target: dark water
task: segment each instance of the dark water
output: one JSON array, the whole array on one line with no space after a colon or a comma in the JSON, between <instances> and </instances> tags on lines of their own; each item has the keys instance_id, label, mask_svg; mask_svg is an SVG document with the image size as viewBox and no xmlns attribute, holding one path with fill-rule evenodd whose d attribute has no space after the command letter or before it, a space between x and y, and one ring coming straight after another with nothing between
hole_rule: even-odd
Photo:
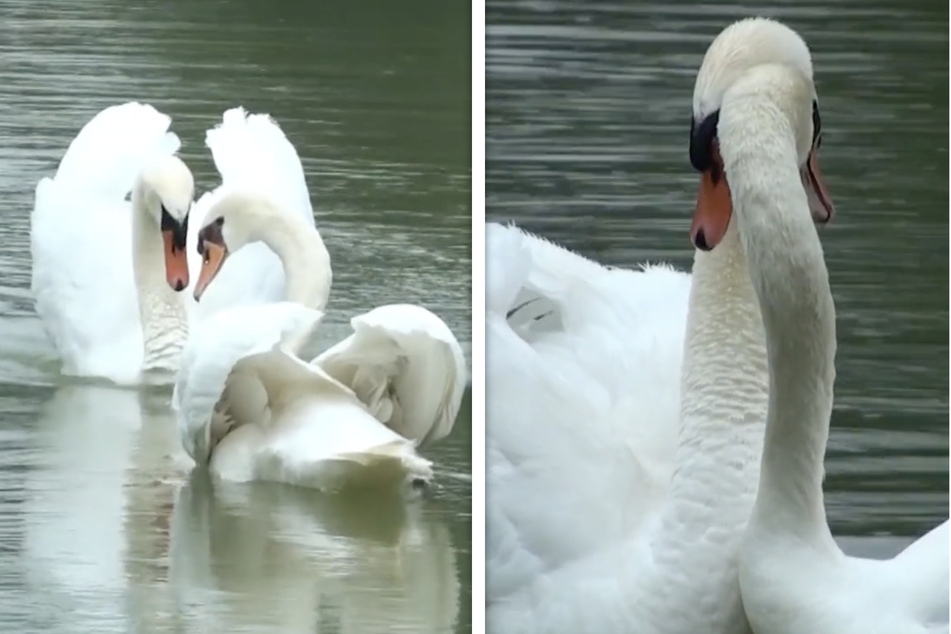
<instances>
[{"instance_id":1,"label":"dark water","mask_svg":"<svg viewBox=\"0 0 951 634\"><path fill-rule=\"evenodd\" d=\"M847 1L831 5L814 1L766 2L753 5L605 3L490 0L487 5L487 219L515 220L525 227L607 264L629 266L647 259L664 259L688 268L693 254L687 237L698 181L688 162L687 147L694 76L709 42L727 23L752 14L780 18L801 33L812 49L823 124L822 169L837 206L836 220L822 232L838 313L838 376L835 411L827 461L826 501L835 534L916 536L948 516L948 216L947 4L887 0Z\"/></svg>"},{"instance_id":2,"label":"dark water","mask_svg":"<svg viewBox=\"0 0 951 634\"><path fill-rule=\"evenodd\" d=\"M390 301L421 303L440 315L470 352L470 8L467 3L302 2L65 0L56 4L0 0L0 425L0 632L468 632L471 628L471 408L467 397L452 436L425 453L435 461L442 490L425 505L408 507L385 500L332 501L312 493L265 486L215 488L189 476L190 465L180 448L166 393L71 385L60 377L30 301L29 218L36 181L53 173L69 142L87 120L103 107L133 99L148 102L170 115L201 192L216 185L217 176L202 139L226 109L238 105L274 116L302 157L320 229L334 262L334 288L318 348L323 348L347 334L350 316Z\"/></svg>"}]
</instances>

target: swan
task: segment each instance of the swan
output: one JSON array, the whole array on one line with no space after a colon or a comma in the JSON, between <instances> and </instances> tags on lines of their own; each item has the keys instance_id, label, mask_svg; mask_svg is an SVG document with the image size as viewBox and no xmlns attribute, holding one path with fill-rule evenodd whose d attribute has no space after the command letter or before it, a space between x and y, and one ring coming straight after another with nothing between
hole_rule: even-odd
<instances>
[{"instance_id":1,"label":"swan","mask_svg":"<svg viewBox=\"0 0 951 634\"><path fill-rule=\"evenodd\" d=\"M822 493L823 463L833 403L836 343L835 312L823 250L808 212L810 205L797 168L817 142L809 121L819 122L811 74L791 65L762 65L743 74L724 91L718 111L700 110L704 117L716 116L716 146L725 178L704 191L712 217L735 218L748 261L752 285L759 302L767 341L770 395L758 492L741 548L738 573L743 603L754 632L766 634L932 634L949 631L949 522L945 521L889 561L846 557L835 543L827 523ZM749 166L770 165L760 173ZM809 55L801 43L800 57Z\"/></svg>"},{"instance_id":2,"label":"swan","mask_svg":"<svg viewBox=\"0 0 951 634\"><path fill-rule=\"evenodd\" d=\"M170 119L150 106L132 103L105 109L84 126L63 157L54 178L43 178L37 185L31 222L32 288L37 312L62 360L64 374L107 378L117 383L134 383L147 370L171 370L177 365L178 342L187 332L187 312L177 293L190 282L186 254L187 217L193 200L194 184L190 170L174 155L181 142L168 130ZM131 202L125 199L131 189Z\"/></svg>"},{"instance_id":3,"label":"swan","mask_svg":"<svg viewBox=\"0 0 951 634\"><path fill-rule=\"evenodd\" d=\"M222 178L222 185L193 204L194 180L189 168L176 156L181 140L169 129L172 119L149 105L132 102L106 108L87 123L69 146L53 178L43 178L37 185L31 221L32 290L38 315L60 358L65 375L102 378L123 385L172 380L191 321L230 305L273 301L284 294L283 270L273 254L255 246L239 256L206 299L201 311L181 291L194 284L194 274L200 266L197 254L192 255L198 227L211 204L234 185L280 188L294 209L314 221L297 153L275 123L265 115L249 115L239 107L225 112L221 124L207 132L206 140Z\"/></svg>"},{"instance_id":4,"label":"swan","mask_svg":"<svg viewBox=\"0 0 951 634\"><path fill-rule=\"evenodd\" d=\"M723 175L710 168L716 158L716 118L698 118L699 113L714 113L730 85L752 68L766 64L793 65L811 78L809 53L796 33L771 20L748 19L729 26L710 46L696 78L690 159L703 176L690 238L697 247L691 277L658 264L631 271L603 267L512 227L487 226L487 485L487 631L514 634L529 632L674 634L750 632L737 581L738 552L755 498L769 393L765 333L737 225L722 213L723 188L710 189ZM832 210L812 149L800 169L799 187L808 189L816 222L828 221ZM769 163L745 164L736 167L751 181L771 179ZM748 142L771 132L750 128Z\"/></svg>"},{"instance_id":5,"label":"swan","mask_svg":"<svg viewBox=\"0 0 951 634\"><path fill-rule=\"evenodd\" d=\"M228 269L232 256L250 244L262 243L279 256L287 275L287 301L227 309L214 314L188 340L175 390L181 438L187 453L219 479L239 482L270 480L334 491L349 487L407 485L414 489L425 488L432 479L432 463L417 454L417 444L434 442L450 432L459 409L465 385L465 367L461 347L442 321L423 307L404 305L383 306L351 320L355 333L307 364L296 356L322 318L332 283L330 257L318 231L266 196L250 192L232 192L215 203L200 231L198 246L204 264L194 290L197 301L217 283L217 274Z\"/></svg>"}]
</instances>

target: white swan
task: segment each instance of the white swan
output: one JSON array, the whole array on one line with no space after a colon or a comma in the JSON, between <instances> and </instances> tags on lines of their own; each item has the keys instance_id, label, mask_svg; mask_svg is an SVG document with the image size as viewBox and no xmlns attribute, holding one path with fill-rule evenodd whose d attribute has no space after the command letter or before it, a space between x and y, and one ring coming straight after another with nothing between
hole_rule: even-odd
<instances>
[{"instance_id":1,"label":"white swan","mask_svg":"<svg viewBox=\"0 0 951 634\"><path fill-rule=\"evenodd\" d=\"M216 476L231 481L272 480L334 491L348 486L395 485L406 482L423 487L432 477L431 464L416 453L417 442L436 440L449 432L460 406L466 378L461 347L441 320L419 306L384 306L352 320L356 333L307 365L295 355L320 321L331 287L330 257L318 232L264 196L232 192L212 207L198 240L205 263L195 290L197 299L217 283L216 274L230 266L230 254L259 241L279 255L287 274L287 302L234 308L217 313L188 339L176 388L180 431L187 453Z\"/></svg>"},{"instance_id":2,"label":"white swan","mask_svg":"<svg viewBox=\"0 0 951 634\"><path fill-rule=\"evenodd\" d=\"M64 374L103 377L118 383L136 383L145 370L174 370L179 349L174 342L185 339L188 313L174 289L180 290L190 282L185 251L186 220L193 198L194 186L190 170L174 155L180 145L178 138L167 130L171 119L147 105L133 103L107 108L89 122L70 145L53 179L45 178L38 183L31 222L32 288L38 313L61 358ZM131 203L125 200L131 190Z\"/></svg>"},{"instance_id":3,"label":"white swan","mask_svg":"<svg viewBox=\"0 0 951 634\"><path fill-rule=\"evenodd\" d=\"M489 226L487 236L487 630L496 633L544 632L669 634L749 632L736 575L739 546L754 501L768 397L765 338L738 231L705 194L723 175L709 169L715 158L716 121L696 116L717 111L723 92L749 68L768 63L793 64L812 75L808 53L798 36L778 22L749 19L727 29L709 49L697 77L694 100L695 124L691 137L691 161L704 174L691 238L698 246L691 278L659 266L635 272L604 268L512 228ZM807 177L818 220L827 220L832 210L819 180ZM749 179L769 179L769 164L742 165ZM812 152L801 174L815 173L815 156Z\"/></svg>"},{"instance_id":4,"label":"white swan","mask_svg":"<svg viewBox=\"0 0 951 634\"><path fill-rule=\"evenodd\" d=\"M744 73L724 92L718 114L718 145L726 178L719 185L722 217L733 212L750 266L751 280L761 308L767 342L771 389L758 494L741 550L739 577L743 603L755 632L765 634L931 634L949 631L949 525L947 520L888 562L846 557L834 542L826 520L822 491L823 463L833 403L836 342L835 313L822 247L809 216L809 205L797 167L816 144L810 119L816 94L810 74L795 66L763 65ZM742 34L735 31L720 37L722 47L736 46ZM753 165L770 165L757 178Z\"/></svg>"},{"instance_id":5,"label":"white swan","mask_svg":"<svg viewBox=\"0 0 951 634\"><path fill-rule=\"evenodd\" d=\"M172 380L191 321L228 305L273 301L284 294L283 272L274 255L258 247L240 255L198 311L187 294L177 294L192 282L199 265L197 253L189 264L204 211L232 185L279 189L314 223L297 154L278 127L265 115L248 116L240 107L225 112L221 125L208 132L206 139L222 178L222 186L192 205L194 185L190 170L175 156L181 141L169 130L170 118L148 105L129 103L104 109L85 126L67 150L53 179L43 178L38 185L31 222L32 286L37 312L62 361L62 371L68 375L104 378L119 384Z\"/></svg>"}]
</instances>

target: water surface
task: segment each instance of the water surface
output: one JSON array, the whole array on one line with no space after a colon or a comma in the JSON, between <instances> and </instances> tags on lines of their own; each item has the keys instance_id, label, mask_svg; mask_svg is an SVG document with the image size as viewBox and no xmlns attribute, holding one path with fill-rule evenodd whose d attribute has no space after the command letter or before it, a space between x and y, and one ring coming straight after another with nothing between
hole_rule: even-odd
<instances>
[{"instance_id":1,"label":"water surface","mask_svg":"<svg viewBox=\"0 0 951 634\"><path fill-rule=\"evenodd\" d=\"M893 0L845 1L832 7L813 0L723 6L690 2L648 3L489 0L487 7L487 218L517 221L526 228L609 265L630 266L645 260L666 260L688 269L693 259L688 234L699 179L688 164L687 147L694 77L708 44L723 27L742 16L763 15L782 19L802 34L812 50L823 124L822 169L838 209L836 219L821 231L839 318L836 402L826 463L826 503L834 533L846 536L919 535L948 516L948 197L947 6L939 3L910 4Z\"/></svg>"},{"instance_id":2,"label":"water surface","mask_svg":"<svg viewBox=\"0 0 951 634\"><path fill-rule=\"evenodd\" d=\"M470 630L471 428L468 396L451 437L423 453L435 462L441 488L430 502L407 506L388 499L333 500L311 492L272 486L215 486L193 475L180 448L166 390L124 390L63 380L32 308L30 292L29 220L36 181L53 173L66 147L84 123L105 106L132 100L147 101L172 117L184 158L195 172L199 193L217 185L217 174L202 141L225 109L238 105L274 116L297 149L304 166L320 231L334 260L334 289L315 349L325 348L349 332L348 318L380 304L407 301L425 305L444 319L470 354L470 17L468 5L427 0L410 5L322 2L68 0L51 5L18 0L0 0L0 193L0 572L0 632L466 632Z\"/></svg>"}]
</instances>

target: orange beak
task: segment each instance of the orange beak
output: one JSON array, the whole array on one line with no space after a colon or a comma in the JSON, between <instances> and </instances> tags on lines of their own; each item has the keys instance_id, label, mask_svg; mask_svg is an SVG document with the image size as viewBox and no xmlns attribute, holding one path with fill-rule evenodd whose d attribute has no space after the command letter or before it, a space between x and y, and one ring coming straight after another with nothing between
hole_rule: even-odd
<instances>
[{"instance_id":1,"label":"orange beak","mask_svg":"<svg viewBox=\"0 0 951 634\"><path fill-rule=\"evenodd\" d=\"M228 255L227 249L223 246L210 242L204 242L204 251L203 262L199 277L194 290L194 300L199 301L201 296L216 276Z\"/></svg>"},{"instance_id":2,"label":"orange beak","mask_svg":"<svg viewBox=\"0 0 951 634\"><path fill-rule=\"evenodd\" d=\"M711 250L717 246L726 233L732 213L732 202L729 187L720 162L715 162L714 166L703 172L697 198L696 208L690 232L691 242L698 248L705 251Z\"/></svg>"},{"instance_id":3,"label":"orange beak","mask_svg":"<svg viewBox=\"0 0 951 634\"><path fill-rule=\"evenodd\" d=\"M175 239L174 232L170 230L162 230L164 248L167 284L177 292L182 290L188 286L189 282L189 274L187 258L185 249L179 248L175 243Z\"/></svg>"}]
</instances>

